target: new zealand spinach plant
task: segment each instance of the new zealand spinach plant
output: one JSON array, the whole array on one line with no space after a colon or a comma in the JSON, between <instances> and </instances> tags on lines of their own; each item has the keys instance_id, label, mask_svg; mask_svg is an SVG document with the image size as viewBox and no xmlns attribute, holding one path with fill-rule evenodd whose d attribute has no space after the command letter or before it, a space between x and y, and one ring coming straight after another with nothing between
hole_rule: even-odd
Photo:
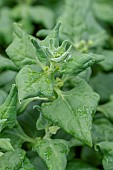
<instances>
[{"instance_id":1,"label":"new zealand spinach plant","mask_svg":"<svg viewBox=\"0 0 113 170\"><path fill-rule=\"evenodd\" d=\"M0 42L6 43L1 47L0 62L0 170L76 170L100 170L98 169L112 170L113 166L113 116L112 112L113 104L113 99L112 95L113 91L112 85L113 81L113 50L112 37L106 27L112 27L112 23L109 17L105 17L99 14L99 9L105 13L102 4L100 8L98 0L93 1L85 0L85 4L80 0L65 0L65 6L63 6L64 1L56 1L52 4L49 0L44 3L29 0L22 3L21 1L15 5L12 0L10 5L6 0L0 4L2 11L5 15L0 15L0 24L4 23L4 18L8 18L10 22L9 33L6 28L7 35L10 33L8 41L4 29L0 29ZM34 34L33 29L36 23L43 23L46 29L40 30L37 33L38 39ZM110 11L111 6L104 0L106 8ZM28 13L22 13L19 17L19 11L23 11L25 8ZM48 15L43 18L44 10ZM10 31L13 27L13 39ZM56 21L56 24L52 30L50 29ZM11 23L19 19L19 23ZM56 12L62 7L63 11ZM6 50L4 52L4 46L7 46ZM49 23L46 20L50 18ZM35 15L39 11L39 15ZM11 8L6 8L7 5ZM106 25L105 29L103 25ZM54 12L52 11L53 6ZM110 26L107 25L109 22ZM53 22L54 17L55 21Z\"/></svg>"}]
</instances>

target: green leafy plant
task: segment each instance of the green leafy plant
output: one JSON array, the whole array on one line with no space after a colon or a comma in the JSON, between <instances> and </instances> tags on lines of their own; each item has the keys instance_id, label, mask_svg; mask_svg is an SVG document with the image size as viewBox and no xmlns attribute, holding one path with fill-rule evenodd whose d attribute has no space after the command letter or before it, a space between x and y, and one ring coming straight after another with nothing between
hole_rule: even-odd
<instances>
[{"instance_id":1,"label":"green leafy plant","mask_svg":"<svg viewBox=\"0 0 113 170\"><path fill-rule=\"evenodd\" d=\"M112 112L113 104L113 53L112 18L112 5L105 0L102 4L101 0L85 0L84 4L82 0L76 0L54 1L49 0L45 2L32 0L18 1L19 2L5 0L0 2L0 44L2 44L0 48L0 139L0 170L76 170L113 170L113 116ZM3 49L7 46L6 50Z\"/></svg>"}]
</instances>

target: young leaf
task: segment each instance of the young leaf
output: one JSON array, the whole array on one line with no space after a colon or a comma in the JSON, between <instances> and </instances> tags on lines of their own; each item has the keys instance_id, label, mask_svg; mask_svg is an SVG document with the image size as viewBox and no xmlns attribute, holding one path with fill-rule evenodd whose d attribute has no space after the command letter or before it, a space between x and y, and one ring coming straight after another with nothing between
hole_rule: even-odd
<instances>
[{"instance_id":1,"label":"young leaf","mask_svg":"<svg viewBox=\"0 0 113 170\"><path fill-rule=\"evenodd\" d=\"M15 125L16 117L16 113L17 97L17 90L15 85L12 85L11 91L10 92L6 100L0 107L0 118L1 120L5 120L4 125L5 128L7 126L11 128L12 127Z\"/></svg>"},{"instance_id":2,"label":"young leaf","mask_svg":"<svg viewBox=\"0 0 113 170\"><path fill-rule=\"evenodd\" d=\"M45 72L45 73L37 69L37 67L35 70L35 66L27 66L29 65L26 66L22 69L20 71L17 75L16 78L16 84L18 88L18 95L19 101L20 101L27 98L31 97L40 96L51 96L53 92L53 84L51 80L51 76L50 73Z\"/></svg>"},{"instance_id":3,"label":"young leaf","mask_svg":"<svg viewBox=\"0 0 113 170\"><path fill-rule=\"evenodd\" d=\"M50 126L50 125L53 123L44 117L43 116L41 112L40 115L36 123L36 126L37 130L41 130L45 129L45 128Z\"/></svg>"},{"instance_id":4,"label":"young leaf","mask_svg":"<svg viewBox=\"0 0 113 170\"><path fill-rule=\"evenodd\" d=\"M43 115L44 116L48 119L53 122L57 125L63 129L68 133L69 133L82 142L91 146L92 144L91 132L92 120L92 114L94 114L96 110L99 99L99 95L92 91L92 90L85 80L78 78L76 78L75 83L75 88L71 90L66 92L61 92L61 90L58 94L58 98L52 102L48 103L44 103L41 107ZM53 112L54 109L54 114Z\"/></svg>"},{"instance_id":5,"label":"young leaf","mask_svg":"<svg viewBox=\"0 0 113 170\"><path fill-rule=\"evenodd\" d=\"M55 140L49 139L39 139L36 143L33 148L33 150L37 152L41 158L45 161L47 166L49 170L65 170L67 161L66 158L66 156L69 151L68 147L68 143L66 141L59 139L53 139Z\"/></svg>"},{"instance_id":6,"label":"young leaf","mask_svg":"<svg viewBox=\"0 0 113 170\"><path fill-rule=\"evenodd\" d=\"M6 52L11 59L15 64L17 67L21 69L23 67L28 64L32 64L36 63L37 54L36 50L30 40L29 34L28 36L23 30L22 32L21 28L16 24L14 24L15 33L13 42L12 42L6 50Z\"/></svg>"}]
</instances>

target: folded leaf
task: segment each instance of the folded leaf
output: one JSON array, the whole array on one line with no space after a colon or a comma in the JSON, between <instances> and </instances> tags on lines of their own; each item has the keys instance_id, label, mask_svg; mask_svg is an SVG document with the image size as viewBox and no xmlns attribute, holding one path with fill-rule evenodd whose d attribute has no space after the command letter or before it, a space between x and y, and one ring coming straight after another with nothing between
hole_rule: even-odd
<instances>
[{"instance_id":1,"label":"folded leaf","mask_svg":"<svg viewBox=\"0 0 113 170\"><path fill-rule=\"evenodd\" d=\"M49 170L65 170L67 161L66 158L66 156L69 151L68 147L68 143L65 141L61 139L53 139L55 140L49 139L44 139L40 140L40 138L36 143L34 147L33 146L33 150L37 152L41 158L45 161L47 166Z\"/></svg>"},{"instance_id":2,"label":"folded leaf","mask_svg":"<svg viewBox=\"0 0 113 170\"><path fill-rule=\"evenodd\" d=\"M92 91L92 90L85 80L78 78L75 81L75 88L71 90L66 92L62 92L60 91L57 99L52 102L48 103L44 103L41 107L43 115L44 116L48 119L53 122L57 125L61 127L63 129L68 133L72 135L79 140L91 146L92 144L91 132L92 120L92 114L94 114L96 110L99 99L99 95ZM53 111L54 109L54 113Z\"/></svg>"},{"instance_id":3,"label":"folded leaf","mask_svg":"<svg viewBox=\"0 0 113 170\"><path fill-rule=\"evenodd\" d=\"M12 88L7 98L6 97L6 101L0 106L0 118L1 122L3 120L5 120L4 125L2 128L7 126L9 127L13 127L15 125L16 117L16 113L17 97L17 90L15 85L12 85Z\"/></svg>"},{"instance_id":4,"label":"folded leaf","mask_svg":"<svg viewBox=\"0 0 113 170\"><path fill-rule=\"evenodd\" d=\"M35 70L35 66L25 66L24 68L20 70L20 71L17 75L16 80L16 84L18 88L18 95L19 101L20 101L27 98L31 97L40 96L51 96L53 92L53 84L51 78L51 76L48 72L48 74L41 71L36 68Z\"/></svg>"}]
</instances>

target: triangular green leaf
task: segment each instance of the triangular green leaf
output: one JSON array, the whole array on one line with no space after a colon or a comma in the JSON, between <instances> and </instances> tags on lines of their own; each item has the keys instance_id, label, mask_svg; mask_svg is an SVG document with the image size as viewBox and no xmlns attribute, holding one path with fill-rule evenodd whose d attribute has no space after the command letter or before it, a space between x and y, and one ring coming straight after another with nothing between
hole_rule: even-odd
<instances>
[{"instance_id":1,"label":"triangular green leaf","mask_svg":"<svg viewBox=\"0 0 113 170\"><path fill-rule=\"evenodd\" d=\"M26 66L22 69L20 71L17 75L16 80L16 84L18 88L18 97L20 102L22 100L30 97L41 96L51 96L53 92L53 84L51 80L51 75L49 73L45 72L45 73L40 70L38 70L38 68L34 66L27 66L29 65Z\"/></svg>"},{"instance_id":2,"label":"triangular green leaf","mask_svg":"<svg viewBox=\"0 0 113 170\"><path fill-rule=\"evenodd\" d=\"M59 95L57 99L51 103L46 103L42 105L42 112L45 117L53 122L59 126L63 129L68 133L69 133L79 140L91 146L92 144L91 132L92 120L92 114L95 113L98 103L99 99L99 95L92 91L92 90L85 80L78 78L76 78L75 83L75 88L69 91L65 92L59 92ZM54 109L54 113L53 111Z\"/></svg>"}]
</instances>

